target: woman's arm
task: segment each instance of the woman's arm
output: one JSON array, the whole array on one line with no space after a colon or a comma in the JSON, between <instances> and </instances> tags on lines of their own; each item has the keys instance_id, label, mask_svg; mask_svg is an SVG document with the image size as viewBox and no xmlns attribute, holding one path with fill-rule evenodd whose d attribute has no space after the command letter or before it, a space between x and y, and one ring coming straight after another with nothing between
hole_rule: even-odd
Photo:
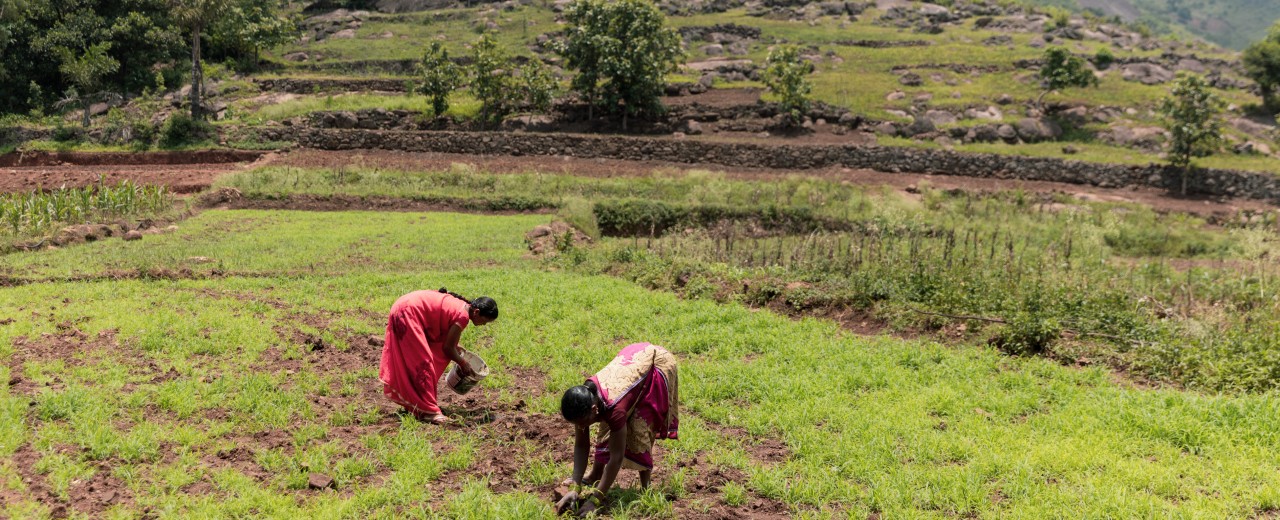
<instances>
[{"instance_id":1,"label":"woman's arm","mask_svg":"<svg viewBox=\"0 0 1280 520\"><path fill-rule=\"evenodd\" d=\"M473 369L460 354L458 348L458 344L462 332L462 328L456 324L451 324L444 341L443 350L447 358L457 364L460 370L462 375L467 376L474 373Z\"/></svg>"},{"instance_id":2,"label":"woman's arm","mask_svg":"<svg viewBox=\"0 0 1280 520\"><path fill-rule=\"evenodd\" d=\"M620 429L611 431L609 441L609 460L604 469L604 473L597 487L602 495L608 492L615 480L622 466L625 456L628 432L628 426L624 424Z\"/></svg>"},{"instance_id":3,"label":"woman's arm","mask_svg":"<svg viewBox=\"0 0 1280 520\"><path fill-rule=\"evenodd\" d=\"M587 467L591 447L589 435L590 427L575 427L574 461L574 467L572 475L572 480L574 484L581 485Z\"/></svg>"}]
</instances>

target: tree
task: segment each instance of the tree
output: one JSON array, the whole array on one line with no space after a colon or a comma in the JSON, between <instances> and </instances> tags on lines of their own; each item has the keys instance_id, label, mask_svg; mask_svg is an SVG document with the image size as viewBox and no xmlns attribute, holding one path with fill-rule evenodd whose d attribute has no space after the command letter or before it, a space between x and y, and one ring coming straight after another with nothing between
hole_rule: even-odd
<instances>
[{"instance_id":1,"label":"tree","mask_svg":"<svg viewBox=\"0 0 1280 520\"><path fill-rule=\"evenodd\" d=\"M1037 107L1043 112L1043 98L1052 91L1064 89L1070 87L1082 87L1097 86L1098 80L1086 66L1085 60L1077 56L1072 55L1067 49L1060 47L1047 48L1042 57L1042 65L1039 72L1043 91L1036 100Z\"/></svg>"},{"instance_id":2,"label":"tree","mask_svg":"<svg viewBox=\"0 0 1280 520\"><path fill-rule=\"evenodd\" d=\"M107 54L112 45L109 41L91 46L80 54L64 47L59 49L60 61L59 70L74 87L63 102L68 103L78 101L83 107L82 123L85 128L90 127L90 112L93 100L104 95L100 89L103 78L119 69L119 62Z\"/></svg>"},{"instance_id":3,"label":"tree","mask_svg":"<svg viewBox=\"0 0 1280 520\"><path fill-rule=\"evenodd\" d=\"M1280 95L1277 91L1280 87L1280 22L1270 28L1266 38L1251 45L1243 52L1242 59L1247 76L1254 80L1260 86L1264 103L1270 109L1280 112Z\"/></svg>"},{"instance_id":4,"label":"tree","mask_svg":"<svg viewBox=\"0 0 1280 520\"><path fill-rule=\"evenodd\" d=\"M170 0L173 10L173 15L180 24L191 32L191 59L192 67L190 97L191 118L199 120L204 119L201 95L203 83L203 73L201 63L201 40L203 31L225 14L230 0Z\"/></svg>"},{"instance_id":5,"label":"tree","mask_svg":"<svg viewBox=\"0 0 1280 520\"><path fill-rule=\"evenodd\" d=\"M512 69L513 63L509 55L497 45L491 34L486 32L472 47L471 93L481 102L481 120L486 123L501 119L509 113L513 107L513 100L517 87Z\"/></svg>"},{"instance_id":6,"label":"tree","mask_svg":"<svg viewBox=\"0 0 1280 520\"><path fill-rule=\"evenodd\" d=\"M806 77L813 71L813 64L800 58L798 49L794 46L789 45L773 48L767 57L763 80L769 90L780 97L780 108L792 123L799 122L808 111L811 103L809 96L813 87Z\"/></svg>"},{"instance_id":7,"label":"tree","mask_svg":"<svg viewBox=\"0 0 1280 520\"><path fill-rule=\"evenodd\" d=\"M215 19L209 29L210 49L227 57L233 57L250 69L256 69L259 62L261 50L273 48L296 40L300 34L297 20L282 15L277 8L274 1L250 0L229 0L226 12ZM251 65L245 64L249 59L253 60Z\"/></svg>"},{"instance_id":8,"label":"tree","mask_svg":"<svg viewBox=\"0 0 1280 520\"><path fill-rule=\"evenodd\" d=\"M0 83L0 113L20 113L47 108L53 100L47 96L60 94L74 86L60 69L64 48L80 54L96 44L111 43L107 55L119 63L118 69L101 78L100 90L122 93L136 93L152 84L156 70L171 71L172 65L185 51L181 29L175 26L167 0L0 0Z\"/></svg>"},{"instance_id":9,"label":"tree","mask_svg":"<svg viewBox=\"0 0 1280 520\"><path fill-rule=\"evenodd\" d=\"M1201 76L1182 74L1175 82L1169 95L1161 101L1159 110L1164 119L1165 127L1172 135L1168 156L1170 163L1182 168L1181 185L1181 195L1186 195L1188 177L1193 158L1209 156L1217 150L1221 140L1221 121L1218 117L1225 103L1209 90L1207 82Z\"/></svg>"},{"instance_id":10,"label":"tree","mask_svg":"<svg viewBox=\"0 0 1280 520\"><path fill-rule=\"evenodd\" d=\"M418 86L417 91L431 99L434 116L443 116L449 107L448 97L455 90L461 86L461 79L458 66L450 59L447 49L439 41L434 41L428 47L420 63L419 70L422 81Z\"/></svg>"},{"instance_id":11,"label":"tree","mask_svg":"<svg viewBox=\"0 0 1280 520\"><path fill-rule=\"evenodd\" d=\"M559 82L549 67L539 60L535 58L528 61L520 70L520 84L524 104L532 111L542 113L547 112L551 107L552 103L559 92Z\"/></svg>"},{"instance_id":12,"label":"tree","mask_svg":"<svg viewBox=\"0 0 1280 520\"><path fill-rule=\"evenodd\" d=\"M677 32L665 26L664 16L650 0L576 0L565 10L566 36L559 50L569 67L578 71L572 82L572 88L583 96L592 106L600 105L610 114L621 114L625 130L628 116L652 115L663 111L660 99L665 87L664 75L675 70L683 54Z\"/></svg>"}]
</instances>

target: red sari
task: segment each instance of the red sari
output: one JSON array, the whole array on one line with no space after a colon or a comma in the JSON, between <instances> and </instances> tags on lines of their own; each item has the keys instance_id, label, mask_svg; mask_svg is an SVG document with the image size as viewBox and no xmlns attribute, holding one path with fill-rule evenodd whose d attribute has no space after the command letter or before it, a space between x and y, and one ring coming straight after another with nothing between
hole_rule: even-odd
<instances>
[{"instance_id":1,"label":"red sari","mask_svg":"<svg viewBox=\"0 0 1280 520\"><path fill-rule=\"evenodd\" d=\"M419 418L429 418L440 413L437 401L438 382L450 361L444 353L444 342L451 326L455 324L464 329L468 325L467 302L448 294L435 291L416 291L403 296L394 303L390 310L380 368L380 379L384 385L384 395Z\"/></svg>"}]
</instances>

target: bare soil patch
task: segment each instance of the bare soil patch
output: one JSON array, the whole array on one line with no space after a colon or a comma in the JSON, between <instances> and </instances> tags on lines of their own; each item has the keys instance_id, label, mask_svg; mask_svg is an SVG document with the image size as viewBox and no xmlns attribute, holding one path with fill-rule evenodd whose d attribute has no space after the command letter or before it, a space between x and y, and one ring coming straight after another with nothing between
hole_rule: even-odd
<instances>
[{"instance_id":1,"label":"bare soil patch","mask_svg":"<svg viewBox=\"0 0 1280 520\"><path fill-rule=\"evenodd\" d=\"M37 155L34 159L18 161L13 155L0 156L0 160L11 158L6 162L0 162L0 193L27 191L37 189L55 189L59 187L79 187L103 183L113 184L126 180L140 184L163 185L178 193L192 193L205 189L220 175L241 169L249 162L257 160L264 155L259 152L217 151L213 152L185 152L159 155L150 153L130 154L90 154L86 153ZM61 160L65 155L72 155L68 161Z\"/></svg>"},{"instance_id":2,"label":"bare soil patch","mask_svg":"<svg viewBox=\"0 0 1280 520\"><path fill-rule=\"evenodd\" d=\"M0 167L71 166L115 166L209 164L219 164L255 161L262 156L265 152L236 150L205 150L203 151L157 152L14 152L0 156Z\"/></svg>"}]
</instances>

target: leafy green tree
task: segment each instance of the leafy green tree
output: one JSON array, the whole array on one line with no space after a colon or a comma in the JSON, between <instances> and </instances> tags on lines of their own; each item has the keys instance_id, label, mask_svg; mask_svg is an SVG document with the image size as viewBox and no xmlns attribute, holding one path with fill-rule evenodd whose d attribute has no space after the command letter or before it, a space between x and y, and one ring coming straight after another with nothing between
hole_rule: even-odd
<instances>
[{"instance_id":1,"label":"leafy green tree","mask_svg":"<svg viewBox=\"0 0 1280 520\"><path fill-rule=\"evenodd\" d=\"M800 58L798 49L794 46L788 45L776 47L770 51L766 61L766 68L763 75L764 83L772 92L780 97L780 108L793 124L801 120L811 105L810 95L813 87L806 77L813 71L813 64Z\"/></svg>"},{"instance_id":2,"label":"leafy green tree","mask_svg":"<svg viewBox=\"0 0 1280 520\"><path fill-rule=\"evenodd\" d=\"M191 77L190 104L191 118L202 121L205 116L202 104L203 72L201 64L202 56L201 41L205 30L227 14L230 0L170 0L173 9L172 13L177 22L190 31L191 41Z\"/></svg>"},{"instance_id":3,"label":"leafy green tree","mask_svg":"<svg viewBox=\"0 0 1280 520\"><path fill-rule=\"evenodd\" d=\"M530 110L540 113L544 113L550 110L552 103L560 90L558 81L551 69L537 58L529 60L521 69L520 80L524 103Z\"/></svg>"},{"instance_id":4,"label":"leafy green tree","mask_svg":"<svg viewBox=\"0 0 1280 520\"><path fill-rule=\"evenodd\" d=\"M1045 50L1042 59L1042 65L1039 72L1043 92L1037 97L1036 105L1043 112L1043 98L1052 91L1064 89L1070 87L1082 87L1097 86L1098 80L1085 64L1085 60L1070 53L1067 49L1060 47L1053 47Z\"/></svg>"},{"instance_id":5,"label":"leafy green tree","mask_svg":"<svg viewBox=\"0 0 1280 520\"><path fill-rule=\"evenodd\" d=\"M90 126L90 111L94 99L102 97L104 93L100 90L103 78L119 69L120 63L108 54L112 45L109 41L91 46L83 52L78 53L66 48L59 49L60 61L59 69L71 84L75 87L65 101L69 103L77 100L82 106L83 110L82 124L86 128Z\"/></svg>"},{"instance_id":6,"label":"leafy green tree","mask_svg":"<svg viewBox=\"0 0 1280 520\"><path fill-rule=\"evenodd\" d=\"M442 43L435 41L428 46L420 63L419 72L422 79L416 90L431 100L434 116L443 116L449 107L448 97L455 90L461 86L462 80L459 68L450 58L447 50Z\"/></svg>"},{"instance_id":7,"label":"leafy green tree","mask_svg":"<svg viewBox=\"0 0 1280 520\"><path fill-rule=\"evenodd\" d=\"M74 86L61 69L64 48L78 54L97 44L111 43L107 55L119 63L115 71L102 76L100 90L124 93L136 93L151 85L155 70L171 70L172 65L184 52L181 29L174 24L167 0L0 0L0 88L0 113L21 112L44 109L54 100L47 96L64 92Z\"/></svg>"},{"instance_id":8,"label":"leafy green tree","mask_svg":"<svg viewBox=\"0 0 1280 520\"><path fill-rule=\"evenodd\" d=\"M1161 101L1159 111L1163 117L1165 126L1172 136L1168 156L1170 163L1182 168L1181 185L1181 195L1186 195L1189 172L1194 158L1212 155L1221 143L1221 121L1219 117L1225 103L1209 89L1207 82L1201 76L1182 74L1175 82L1169 95Z\"/></svg>"},{"instance_id":9,"label":"leafy green tree","mask_svg":"<svg viewBox=\"0 0 1280 520\"><path fill-rule=\"evenodd\" d=\"M1280 83L1280 22L1270 28L1266 38L1251 45L1243 52L1242 59L1247 76L1254 80L1260 86L1265 105L1273 110L1280 112Z\"/></svg>"},{"instance_id":10,"label":"leafy green tree","mask_svg":"<svg viewBox=\"0 0 1280 520\"><path fill-rule=\"evenodd\" d=\"M621 113L625 130L628 116L652 115L663 111L660 99L665 87L664 79L666 74L675 70L683 54L677 32L665 26L665 18L651 0L576 0L565 10L566 36L559 49L568 67L578 71L572 82L572 88L583 96L592 106L599 105L612 114Z\"/></svg>"},{"instance_id":11,"label":"leafy green tree","mask_svg":"<svg viewBox=\"0 0 1280 520\"><path fill-rule=\"evenodd\" d=\"M242 64L251 60L251 64L242 67L252 70L257 68L262 49L270 49L296 40L300 35L299 22L294 18L284 16L278 8L275 1L249 0L230 0L225 13L214 20L209 30L210 46L215 56L235 57Z\"/></svg>"},{"instance_id":12,"label":"leafy green tree","mask_svg":"<svg viewBox=\"0 0 1280 520\"><path fill-rule=\"evenodd\" d=\"M472 47L471 82L471 92L481 103L481 120L486 123L499 120L509 114L514 107L513 100L518 87L513 72L513 61L504 49L499 47L490 33L485 33Z\"/></svg>"}]
</instances>

